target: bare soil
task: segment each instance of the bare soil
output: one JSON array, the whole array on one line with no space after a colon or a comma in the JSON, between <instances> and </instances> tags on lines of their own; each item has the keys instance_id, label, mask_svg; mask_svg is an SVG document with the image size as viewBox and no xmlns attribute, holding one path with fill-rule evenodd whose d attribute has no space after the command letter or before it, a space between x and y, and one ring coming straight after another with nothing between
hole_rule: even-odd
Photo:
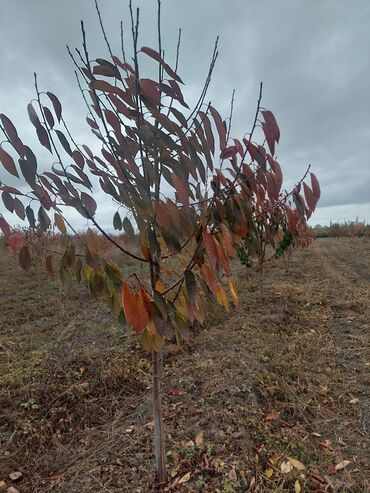
<instances>
[{"instance_id":1,"label":"bare soil","mask_svg":"<svg viewBox=\"0 0 370 493\"><path fill-rule=\"evenodd\" d=\"M170 481L165 491L199 492L369 492L369 445L370 411L369 386L370 238L318 239L309 249L295 252L290 272L286 275L282 263L271 264L266 271L264 300L259 297L257 271L236 267L242 308L226 314L220 309L210 308L207 327L193 331L190 343L182 348L168 343L164 356L163 394ZM9 255L2 249L0 262L0 492L12 486L22 493L157 492L153 478L152 421L150 397L151 363L128 328L118 326L106 308L90 299L82 287L74 287L68 294L36 269L24 274ZM8 477L13 472L22 473L18 479Z\"/></svg>"}]
</instances>

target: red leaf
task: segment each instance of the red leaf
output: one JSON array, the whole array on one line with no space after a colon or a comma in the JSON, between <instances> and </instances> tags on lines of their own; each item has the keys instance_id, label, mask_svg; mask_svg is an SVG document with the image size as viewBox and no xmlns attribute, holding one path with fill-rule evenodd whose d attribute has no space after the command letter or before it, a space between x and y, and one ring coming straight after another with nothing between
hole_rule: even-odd
<instances>
[{"instance_id":1,"label":"red leaf","mask_svg":"<svg viewBox=\"0 0 370 493\"><path fill-rule=\"evenodd\" d=\"M13 158L5 151L1 148L0 149L0 161L4 167L10 174L14 176L19 177L18 172L17 172Z\"/></svg>"},{"instance_id":2,"label":"red leaf","mask_svg":"<svg viewBox=\"0 0 370 493\"><path fill-rule=\"evenodd\" d=\"M171 394L174 395L182 395L186 392L185 388L181 387L175 387L171 389Z\"/></svg>"},{"instance_id":3,"label":"red leaf","mask_svg":"<svg viewBox=\"0 0 370 493\"><path fill-rule=\"evenodd\" d=\"M47 94L52 103L54 110L58 120L58 122L60 122L62 114L62 107L60 102L58 98L53 93L49 92L47 92Z\"/></svg>"},{"instance_id":4,"label":"red leaf","mask_svg":"<svg viewBox=\"0 0 370 493\"><path fill-rule=\"evenodd\" d=\"M36 129L37 135L39 140L41 144L45 147L51 152L51 147L48 134L44 127L41 125L39 125Z\"/></svg>"},{"instance_id":5,"label":"red leaf","mask_svg":"<svg viewBox=\"0 0 370 493\"><path fill-rule=\"evenodd\" d=\"M311 178L311 186L313 193L314 196L316 200L316 202L318 201L321 195L321 192L319 183L315 175L311 172L310 174Z\"/></svg>"},{"instance_id":6,"label":"red leaf","mask_svg":"<svg viewBox=\"0 0 370 493\"><path fill-rule=\"evenodd\" d=\"M29 116L31 122L35 127L36 128L41 124L37 114L31 103L29 103L27 107L28 112Z\"/></svg>"},{"instance_id":7,"label":"red leaf","mask_svg":"<svg viewBox=\"0 0 370 493\"><path fill-rule=\"evenodd\" d=\"M272 411L272 412L264 416L263 420L266 422L268 422L276 420L280 418L280 416L278 412Z\"/></svg>"},{"instance_id":8,"label":"red leaf","mask_svg":"<svg viewBox=\"0 0 370 493\"><path fill-rule=\"evenodd\" d=\"M9 246L11 250L15 253L23 246L25 235L23 232L13 232L15 233L10 233L10 235L6 238Z\"/></svg>"},{"instance_id":9,"label":"red leaf","mask_svg":"<svg viewBox=\"0 0 370 493\"><path fill-rule=\"evenodd\" d=\"M236 156L237 150L236 146L230 146L223 149L220 154L220 159L225 159Z\"/></svg>"},{"instance_id":10,"label":"red leaf","mask_svg":"<svg viewBox=\"0 0 370 493\"><path fill-rule=\"evenodd\" d=\"M201 269L202 274L205 281L209 289L216 299L217 299L217 295L218 287L216 279L213 272L211 268L208 264L204 264Z\"/></svg>"},{"instance_id":11,"label":"red leaf","mask_svg":"<svg viewBox=\"0 0 370 493\"><path fill-rule=\"evenodd\" d=\"M220 151L221 149L222 152L226 145L226 129L223 122L221 117L217 110L210 106L209 108L217 129L219 137Z\"/></svg>"},{"instance_id":12,"label":"red leaf","mask_svg":"<svg viewBox=\"0 0 370 493\"><path fill-rule=\"evenodd\" d=\"M178 82L182 83L181 79L174 71L163 59L159 53L153 49L149 47L142 47L140 51L146 54L161 64L164 70L165 70L168 75Z\"/></svg>"},{"instance_id":13,"label":"red leaf","mask_svg":"<svg viewBox=\"0 0 370 493\"><path fill-rule=\"evenodd\" d=\"M218 256L217 247L215 240L211 234L211 233L206 230L203 233L203 238L205 246L206 251L210 261L211 266L214 272L215 270L216 272L217 260Z\"/></svg>"},{"instance_id":14,"label":"red leaf","mask_svg":"<svg viewBox=\"0 0 370 493\"><path fill-rule=\"evenodd\" d=\"M308 186L306 183L303 183L304 194L305 196L306 202L311 213L313 212L316 206L316 202L317 202L312 191Z\"/></svg>"},{"instance_id":15,"label":"red leaf","mask_svg":"<svg viewBox=\"0 0 370 493\"><path fill-rule=\"evenodd\" d=\"M46 120L48 124L51 129L53 128L55 123L54 120L53 116L51 112L48 108L44 106L43 109L45 116Z\"/></svg>"},{"instance_id":16,"label":"red leaf","mask_svg":"<svg viewBox=\"0 0 370 493\"><path fill-rule=\"evenodd\" d=\"M10 227L5 219L1 216L0 217L0 228L3 233L4 237L7 238L10 236L11 232Z\"/></svg>"},{"instance_id":17,"label":"red leaf","mask_svg":"<svg viewBox=\"0 0 370 493\"><path fill-rule=\"evenodd\" d=\"M14 209L14 200L12 196L7 192L3 192L2 195L2 199L5 206L9 211L9 212L13 213Z\"/></svg>"},{"instance_id":18,"label":"red leaf","mask_svg":"<svg viewBox=\"0 0 370 493\"><path fill-rule=\"evenodd\" d=\"M150 79L139 79L140 89L142 94L151 101L156 104L160 104L160 92L158 88L158 84Z\"/></svg>"},{"instance_id":19,"label":"red leaf","mask_svg":"<svg viewBox=\"0 0 370 493\"><path fill-rule=\"evenodd\" d=\"M217 239L214 238L214 241L216 245L217 253L223 267L225 273L228 277L231 273L229 263L224 250L217 240Z\"/></svg>"},{"instance_id":20,"label":"red leaf","mask_svg":"<svg viewBox=\"0 0 370 493\"><path fill-rule=\"evenodd\" d=\"M94 216L94 215L96 211L97 207L96 201L90 196L86 193L85 192L81 192L81 200L85 208L90 216Z\"/></svg>"},{"instance_id":21,"label":"red leaf","mask_svg":"<svg viewBox=\"0 0 370 493\"><path fill-rule=\"evenodd\" d=\"M235 258L237 254L233 244L233 242L231 234L228 228L222 222L219 227L220 227L221 234L229 256L233 258Z\"/></svg>"},{"instance_id":22,"label":"red leaf","mask_svg":"<svg viewBox=\"0 0 370 493\"><path fill-rule=\"evenodd\" d=\"M280 131L276 120L275 117L272 112L268 110L269 111L262 111L262 114L266 123L268 130L268 132L273 140L278 143L280 138Z\"/></svg>"},{"instance_id":23,"label":"red leaf","mask_svg":"<svg viewBox=\"0 0 370 493\"><path fill-rule=\"evenodd\" d=\"M72 153L72 156L76 164L82 169L83 169L84 165L84 159L82 155L78 150L74 150Z\"/></svg>"}]
</instances>

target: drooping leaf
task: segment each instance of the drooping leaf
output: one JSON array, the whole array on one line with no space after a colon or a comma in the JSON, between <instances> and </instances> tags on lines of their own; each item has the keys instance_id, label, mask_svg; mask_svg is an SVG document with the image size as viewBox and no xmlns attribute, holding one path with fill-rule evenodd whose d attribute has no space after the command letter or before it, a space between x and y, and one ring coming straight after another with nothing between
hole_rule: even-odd
<instances>
[{"instance_id":1,"label":"drooping leaf","mask_svg":"<svg viewBox=\"0 0 370 493\"><path fill-rule=\"evenodd\" d=\"M149 47L142 47L140 51L144 52L146 54L161 64L166 73L171 77L178 82L182 83L181 79L174 71L163 59L159 53L153 49Z\"/></svg>"},{"instance_id":2,"label":"drooping leaf","mask_svg":"<svg viewBox=\"0 0 370 493\"><path fill-rule=\"evenodd\" d=\"M5 206L9 211L9 212L13 213L14 209L14 200L12 196L7 192L2 192L2 199Z\"/></svg>"},{"instance_id":3,"label":"drooping leaf","mask_svg":"<svg viewBox=\"0 0 370 493\"><path fill-rule=\"evenodd\" d=\"M197 288L196 279L194 274L190 270L186 270L185 275L185 281L187 290L189 297L189 301L193 306L195 303Z\"/></svg>"},{"instance_id":4,"label":"drooping leaf","mask_svg":"<svg viewBox=\"0 0 370 493\"><path fill-rule=\"evenodd\" d=\"M51 101L58 121L60 123L62 115L62 107L60 102L58 98L53 93L49 92L46 92L47 95Z\"/></svg>"},{"instance_id":5,"label":"drooping leaf","mask_svg":"<svg viewBox=\"0 0 370 493\"><path fill-rule=\"evenodd\" d=\"M44 232L49 228L50 224L50 219L44 208L41 206L38 211L38 219L41 231Z\"/></svg>"},{"instance_id":6,"label":"drooping leaf","mask_svg":"<svg viewBox=\"0 0 370 493\"><path fill-rule=\"evenodd\" d=\"M214 272L215 271L216 271L218 255L217 251L217 247L214 239L210 232L206 229L203 233L203 238L206 251L210 261L211 266Z\"/></svg>"},{"instance_id":7,"label":"drooping leaf","mask_svg":"<svg viewBox=\"0 0 370 493\"><path fill-rule=\"evenodd\" d=\"M319 183L315 175L311 172L310 174L311 178L311 187L316 201L318 201L321 195L321 192Z\"/></svg>"},{"instance_id":8,"label":"drooping leaf","mask_svg":"<svg viewBox=\"0 0 370 493\"><path fill-rule=\"evenodd\" d=\"M40 125L41 125L39 118L34 108L33 107L32 103L29 103L27 107L29 117L31 122L35 127L36 128Z\"/></svg>"},{"instance_id":9,"label":"drooping leaf","mask_svg":"<svg viewBox=\"0 0 370 493\"><path fill-rule=\"evenodd\" d=\"M135 234L134 229L130 221L127 217L125 217L122 222L123 230L124 228L125 233L129 239L133 240L135 238Z\"/></svg>"},{"instance_id":10,"label":"drooping leaf","mask_svg":"<svg viewBox=\"0 0 370 493\"><path fill-rule=\"evenodd\" d=\"M158 84L150 79L143 79L143 78L139 80L139 81L141 93L152 102L155 104L159 104L160 100L160 93L158 88Z\"/></svg>"},{"instance_id":11,"label":"drooping leaf","mask_svg":"<svg viewBox=\"0 0 370 493\"><path fill-rule=\"evenodd\" d=\"M61 131L57 130L54 132L56 132L59 140L65 151L72 157L72 151L70 147L69 143L65 136Z\"/></svg>"},{"instance_id":12,"label":"drooping leaf","mask_svg":"<svg viewBox=\"0 0 370 493\"><path fill-rule=\"evenodd\" d=\"M34 229L36 227L36 223L34 213L31 207L29 206L27 206L25 210L26 216L29 223L30 227Z\"/></svg>"},{"instance_id":13,"label":"drooping leaf","mask_svg":"<svg viewBox=\"0 0 370 493\"><path fill-rule=\"evenodd\" d=\"M20 219L23 220L25 219L25 209L23 203L16 197L15 196L13 200L14 210L15 212Z\"/></svg>"},{"instance_id":14,"label":"drooping leaf","mask_svg":"<svg viewBox=\"0 0 370 493\"><path fill-rule=\"evenodd\" d=\"M84 192L81 192L81 201L89 216L93 217L95 214L97 207L96 201L89 195Z\"/></svg>"},{"instance_id":15,"label":"drooping leaf","mask_svg":"<svg viewBox=\"0 0 370 493\"><path fill-rule=\"evenodd\" d=\"M32 265L32 261L28 246L27 245L23 245L20 250L19 255L19 263L22 269L26 271L28 271Z\"/></svg>"},{"instance_id":16,"label":"drooping leaf","mask_svg":"<svg viewBox=\"0 0 370 493\"><path fill-rule=\"evenodd\" d=\"M122 230L122 221L120 215L118 211L116 211L113 217L113 226L115 230Z\"/></svg>"},{"instance_id":17,"label":"drooping leaf","mask_svg":"<svg viewBox=\"0 0 370 493\"><path fill-rule=\"evenodd\" d=\"M41 144L45 147L51 152L51 146L48 134L44 127L41 124L36 127L37 136Z\"/></svg>"},{"instance_id":18,"label":"drooping leaf","mask_svg":"<svg viewBox=\"0 0 370 493\"><path fill-rule=\"evenodd\" d=\"M13 159L5 150L0 147L0 161L5 169L12 175L18 178L19 176Z\"/></svg>"},{"instance_id":19,"label":"drooping leaf","mask_svg":"<svg viewBox=\"0 0 370 493\"><path fill-rule=\"evenodd\" d=\"M54 216L54 222L61 234L66 235L67 233L66 227L63 219L61 215L57 213L55 213Z\"/></svg>"},{"instance_id":20,"label":"drooping leaf","mask_svg":"<svg viewBox=\"0 0 370 493\"><path fill-rule=\"evenodd\" d=\"M35 185L35 181L36 175L35 171L28 161L23 159L19 159L19 165L23 176L28 184L32 187Z\"/></svg>"},{"instance_id":21,"label":"drooping leaf","mask_svg":"<svg viewBox=\"0 0 370 493\"><path fill-rule=\"evenodd\" d=\"M52 129L53 129L55 123L54 120L53 116L51 112L48 107L43 106L43 110L45 117L46 120L51 130Z\"/></svg>"},{"instance_id":22,"label":"drooping leaf","mask_svg":"<svg viewBox=\"0 0 370 493\"><path fill-rule=\"evenodd\" d=\"M226 146L226 129L221 117L217 110L211 106L210 105L209 109L215 123L216 127L219 137L220 151L224 151L223 150Z\"/></svg>"},{"instance_id":23,"label":"drooping leaf","mask_svg":"<svg viewBox=\"0 0 370 493\"><path fill-rule=\"evenodd\" d=\"M7 222L2 215L1 217L0 215L0 228L5 238L9 237L10 233L11 235L11 231L10 227Z\"/></svg>"},{"instance_id":24,"label":"drooping leaf","mask_svg":"<svg viewBox=\"0 0 370 493\"><path fill-rule=\"evenodd\" d=\"M133 327L136 333L141 333L149 320L149 316L144 304L141 290L137 293L132 292L127 283L123 281L122 287L122 291L121 295L122 299L122 304L124 311L125 316L127 323Z\"/></svg>"}]
</instances>

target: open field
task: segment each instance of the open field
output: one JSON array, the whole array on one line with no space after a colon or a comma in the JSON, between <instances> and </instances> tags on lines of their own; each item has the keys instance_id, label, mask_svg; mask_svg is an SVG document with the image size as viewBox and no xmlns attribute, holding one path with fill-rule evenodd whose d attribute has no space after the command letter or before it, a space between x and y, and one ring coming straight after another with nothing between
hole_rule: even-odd
<instances>
[{"instance_id":1,"label":"open field","mask_svg":"<svg viewBox=\"0 0 370 493\"><path fill-rule=\"evenodd\" d=\"M270 265L266 272L265 300L258 299L258 273L239 267L238 279L242 308L227 314L218 309L212 309L207 327L192 334L191 342L183 349L169 344L165 349L163 391L169 468L171 473L169 491L196 492L369 492L369 443L367 435L370 429L369 368L370 278L370 238L318 239L310 248L295 253L290 273L286 275L281 263ZM153 458L151 442L150 361L128 329L117 326L107 309L89 298L83 288L75 287L68 295L39 272L23 273L14 261L2 250L0 260L0 434L0 482L5 492L11 484L22 493L153 492ZM13 483L8 474L18 471L23 475Z\"/></svg>"}]
</instances>

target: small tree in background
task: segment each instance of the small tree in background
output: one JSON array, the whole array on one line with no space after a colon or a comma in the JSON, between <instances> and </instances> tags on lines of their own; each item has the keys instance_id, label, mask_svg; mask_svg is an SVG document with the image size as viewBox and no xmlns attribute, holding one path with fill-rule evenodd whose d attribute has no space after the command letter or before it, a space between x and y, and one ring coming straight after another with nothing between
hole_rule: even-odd
<instances>
[{"instance_id":1,"label":"small tree in background","mask_svg":"<svg viewBox=\"0 0 370 493\"><path fill-rule=\"evenodd\" d=\"M300 194L301 181L291 192L281 194L282 172L274 156L280 133L273 113L261 109L262 84L252 127L245 139L230 139L232 111L227 123L205 98L217 57L217 41L203 90L194 108L190 109L183 94L183 83L178 73L180 34L174 68L165 60L161 42L161 4L158 0L158 48L139 47L139 9L134 11L130 0L132 63L125 50L121 28L122 51L119 57L112 52L97 2L96 7L104 39L110 54L110 59L97 58L92 61L88 51L84 26L82 50L68 51L76 67L76 77L89 113L86 120L101 147L97 155L86 145L79 145L75 140L64 117L60 101L53 93L40 91L35 75L36 100L28 105L28 114L39 141L51 154L54 164L46 171L39 171L37 156L22 140L10 119L2 113L0 127L4 135L0 150L0 162L8 173L21 181L22 190L2 184L0 188L5 207L30 225L25 233L14 232L4 218L0 216L0 227L11 249L18 253L21 267L28 271L33 260L42 257L49 275L54 276L56 271L64 285L74 280L85 285L95 297L104 299L110 308L137 333L145 350L152 352L153 379L154 444L158 482L166 483L165 450L160 388L162 348L166 338L187 339L189 326L196 322L202 325L205 319L205 298L210 297L227 310L230 302L239 305L238 295L231 274L229 259L236 256L235 246L244 238L260 256L265 243L274 244L277 230L273 222L279 219L290 197L295 197L298 207L288 213L302 223L317 205L319 190L316 178L311 173L311 188L305 183L306 201ZM118 206L111 220L116 230L123 231L123 236L110 235L96 219L97 204L92 194L98 187ZM72 208L90 222L93 228L80 235L65 215L65 211ZM115 250L123 259L131 258L137 266L133 274L127 276L116 260ZM155 81L142 74L143 59L156 65L158 75ZM59 231L61 238L55 246L46 236L53 223ZM101 250L99 235L113 248Z\"/></svg>"}]
</instances>

